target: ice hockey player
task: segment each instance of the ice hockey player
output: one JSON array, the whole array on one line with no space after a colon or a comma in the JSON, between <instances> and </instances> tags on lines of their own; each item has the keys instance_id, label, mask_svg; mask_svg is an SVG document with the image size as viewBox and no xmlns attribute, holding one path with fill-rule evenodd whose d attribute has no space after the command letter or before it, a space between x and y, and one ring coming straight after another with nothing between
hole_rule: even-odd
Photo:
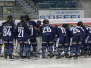
<instances>
[{"instance_id":1,"label":"ice hockey player","mask_svg":"<svg viewBox=\"0 0 91 68\"><path fill-rule=\"evenodd\" d=\"M43 58L47 57L45 55L45 53L47 46L48 45L50 56L51 59L53 56L53 52L52 54L53 50L52 46L53 44L53 27L49 24L49 20L45 20L44 19L43 24L40 28L40 34L42 38L42 58Z\"/></svg>"},{"instance_id":2,"label":"ice hockey player","mask_svg":"<svg viewBox=\"0 0 91 68\"><path fill-rule=\"evenodd\" d=\"M54 48L54 52L53 50L54 56L57 56L57 49L56 44L58 37L57 35L55 38L54 36L54 46L53 44ZM59 25L54 25L57 26Z\"/></svg>"},{"instance_id":3,"label":"ice hockey player","mask_svg":"<svg viewBox=\"0 0 91 68\"><path fill-rule=\"evenodd\" d=\"M36 38L37 34L37 29L34 28L33 34L30 38L31 44L33 48L33 51L31 52L34 57L38 57L37 54L37 42Z\"/></svg>"},{"instance_id":4,"label":"ice hockey player","mask_svg":"<svg viewBox=\"0 0 91 68\"><path fill-rule=\"evenodd\" d=\"M62 51L62 48L64 48L65 56L68 54L68 48L69 50L68 41L68 36L65 30L65 28L59 26L55 26L53 30L54 36L59 38L58 39L56 42L56 46L58 51L58 54L56 58L58 59L62 57L61 55Z\"/></svg>"},{"instance_id":5,"label":"ice hockey player","mask_svg":"<svg viewBox=\"0 0 91 68\"><path fill-rule=\"evenodd\" d=\"M77 42L77 45L80 46L81 50L80 48L81 51L79 55L79 56L84 54L84 48L83 50L84 46L83 48L84 44L85 35L85 31L82 27L78 26L71 26L73 27L80 30L81 34L81 40L80 38Z\"/></svg>"},{"instance_id":6,"label":"ice hockey player","mask_svg":"<svg viewBox=\"0 0 91 68\"><path fill-rule=\"evenodd\" d=\"M2 38L1 25L0 27L0 57L4 57L3 56L1 53L3 43Z\"/></svg>"},{"instance_id":7,"label":"ice hockey player","mask_svg":"<svg viewBox=\"0 0 91 68\"><path fill-rule=\"evenodd\" d=\"M24 46L25 44L25 50L27 58L27 59L31 59L30 56L30 47L28 39L29 39L29 34L30 36L31 32L28 27L26 23L25 22L25 16L21 15L20 17L20 21L17 25L16 29L16 33L17 39L20 45L20 52L19 50L21 59L23 59L23 56Z\"/></svg>"},{"instance_id":8,"label":"ice hockey player","mask_svg":"<svg viewBox=\"0 0 91 68\"><path fill-rule=\"evenodd\" d=\"M79 29L81 33L82 39L83 40L80 40L77 42L80 47L81 47L81 54L79 55L83 55L84 53L84 44L85 40L84 42L85 36L85 31L78 23L77 26L71 26L78 29Z\"/></svg>"},{"instance_id":9,"label":"ice hockey player","mask_svg":"<svg viewBox=\"0 0 91 68\"><path fill-rule=\"evenodd\" d=\"M87 42L89 37L87 33L88 31L86 28L86 26L84 26L82 21L79 21L77 24L77 26L79 26L83 28L85 32L85 36L82 43L81 50L82 55L88 56L86 55L88 55L89 47L88 43Z\"/></svg>"},{"instance_id":10,"label":"ice hockey player","mask_svg":"<svg viewBox=\"0 0 91 68\"><path fill-rule=\"evenodd\" d=\"M89 48L88 55L91 56L91 27L87 25L86 24L87 34L89 36L87 41L87 45L88 46L87 48L86 46L87 50L88 48L89 47ZM86 53L85 51L85 57L86 55L87 51Z\"/></svg>"},{"instance_id":11,"label":"ice hockey player","mask_svg":"<svg viewBox=\"0 0 91 68\"><path fill-rule=\"evenodd\" d=\"M82 21L78 22L77 26L78 25L80 26L85 30L85 34L84 45L84 50L85 54L84 54L86 58L87 55L91 55L91 51L89 51L91 48L90 46L91 42L91 27L87 26L88 25L83 25L83 22Z\"/></svg>"},{"instance_id":12,"label":"ice hockey player","mask_svg":"<svg viewBox=\"0 0 91 68\"><path fill-rule=\"evenodd\" d=\"M15 33L13 20L13 16L9 15L7 18L7 21L1 24L3 25L1 27L2 31L1 29L3 41L4 45L5 44L4 50L5 56L5 58L6 60L9 53L9 59L12 59L13 51L13 41Z\"/></svg>"},{"instance_id":13,"label":"ice hockey player","mask_svg":"<svg viewBox=\"0 0 91 68\"><path fill-rule=\"evenodd\" d=\"M66 28L66 31L68 35L70 40L69 39L70 43L70 54L69 58L72 58L73 56L74 51L76 53L75 56L77 59L78 57L79 52L80 54L80 47L77 42L80 40L81 40L81 34L80 30L75 28L70 25L68 26L70 27ZM79 44L80 44L80 43L79 42Z\"/></svg>"},{"instance_id":14,"label":"ice hockey player","mask_svg":"<svg viewBox=\"0 0 91 68\"><path fill-rule=\"evenodd\" d=\"M35 56L33 57L37 57L37 53L36 55L37 51L37 45L36 36L37 32L35 28L33 27L35 27L39 28L41 24L41 21L37 21L37 23L34 21L30 20L29 15L25 15L26 23L29 29L30 31L31 29L31 35L30 39L31 43L30 46L32 43L33 51L31 53Z\"/></svg>"}]
</instances>

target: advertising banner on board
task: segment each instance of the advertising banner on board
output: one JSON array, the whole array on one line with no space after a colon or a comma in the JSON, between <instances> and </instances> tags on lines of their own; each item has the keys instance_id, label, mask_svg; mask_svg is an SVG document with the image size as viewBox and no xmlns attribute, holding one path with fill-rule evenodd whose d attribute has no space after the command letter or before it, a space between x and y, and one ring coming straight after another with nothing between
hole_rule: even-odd
<instances>
[{"instance_id":1,"label":"advertising banner on board","mask_svg":"<svg viewBox=\"0 0 91 68\"><path fill-rule=\"evenodd\" d=\"M84 10L39 10L39 19L61 19L74 18L84 18Z\"/></svg>"}]
</instances>

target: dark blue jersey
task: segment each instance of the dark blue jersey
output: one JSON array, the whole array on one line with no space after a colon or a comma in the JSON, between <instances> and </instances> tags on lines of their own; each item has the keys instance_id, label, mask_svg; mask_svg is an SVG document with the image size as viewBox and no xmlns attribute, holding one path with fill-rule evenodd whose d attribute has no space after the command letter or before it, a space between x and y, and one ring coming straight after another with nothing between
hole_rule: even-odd
<instances>
[{"instance_id":1,"label":"dark blue jersey","mask_svg":"<svg viewBox=\"0 0 91 68\"><path fill-rule=\"evenodd\" d=\"M22 22L19 22L17 25L16 29L16 33L18 38L18 40L27 40L28 39L30 34L31 34L31 32L28 27L26 23L25 22L23 26L22 27Z\"/></svg>"},{"instance_id":2,"label":"dark blue jersey","mask_svg":"<svg viewBox=\"0 0 91 68\"><path fill-rule=\"evenodd\" d=\"M91 27L85 26L83 26L83 28L86 32L86 34L87 36L91 34Z\"/></svg>"},{"instance_id":3,"label":"dark blue jersey","mask_svg":"<svg viewBox=\"0 0 91 68\"><path fill-rule=\"evenodd\" d=\"M3 24L2 22L1 30L2 28L1 33L2 31L2 36L4 40L10 40L14 39L15 31L14 27L14 23L13 22L9 22L7 25L5 21Z\"/></svg>"},{"instance_id":4,"label":"dark blue jersey","mask_svg":"<svg viewBox=\"0 0 91 68\"><path fill-rule=\"evenodd\" d=\"M33 24L33 28L34 26L38 28L39 28L41 24L38 22L37 24L35 21L31 20L28 22Z\"/></svg>"},{"instance_id":5,"label":"dark blue jersey","mask_svg":"<svg viewBox=\"0 0 91 68\"><path fill-rule=\"evenodd\" d=\"M71 37L81 35L80 30L73 27L70 27L66 29L66 31L69 37Z\"/></svg>"},{"instance_id":6,"label":"dark blue jersey","mask_svg":"<svg viewBox=\"0 0 91 68\"><path fill-rule=\"evenodd\" d=\"M53 30L54 36L58 35L58 37L65 36L67 35L65 29L64 28L59 26L55 26Z\"/></svg>"},{"instance_id":7,"label":"dark blue jersey","mask_svg":"<svg viewBox=\"0 0 91 68\"><path fill-rule=\"evenodd\" d=\"M41 36L48 35L53 35L53 27L50 25L49 24L44 24L46 25L42 25L40 28L40 34Z\"/></svg>"},{"instance_id":8,"label":"dark blue jersey","mask_svg":"<svg viewBox=\"0 0 91 68\"><path fill-rule=\"evenodd\" d=\"M0 37L1 39L2 35L1 29L2 31L1 25L0 28Z\"/></svg>"},{"instance_id":9,"label":"dark blue jersey","mask_svg":"<svg viewBox=\"0 0 91 68\"><path fill-rule=\"evenodd\" d=\"M85 31L82 27L78 26L72 26L72 27L79 29L81 33L83 40L85 37Z\"/></svg>"},{"instance_id":10,"label":"dark blue jersey","mask_svg":"<svg viewBox=\"0 0 91 68\"><path fill-rule=\"evenodd\" d=\"M31 38L36 38L38 30L34 28L33 32L33 36L32 34Z\"/></svg>"},{"instance_id":11,"label":"dark blue jersey","mask_svg":"<svg viewBox=\"0 0 91 68\"><path fill-rule=\"evenodd\" d=\"M34 32L34 27L38 27L39 28L40 27L40 23L36 23L35 21L29 20L31 21L27 22L26 23L28 27L31 31L31 35L35 35L33 34Z\"/></svg>"}]
</instances>

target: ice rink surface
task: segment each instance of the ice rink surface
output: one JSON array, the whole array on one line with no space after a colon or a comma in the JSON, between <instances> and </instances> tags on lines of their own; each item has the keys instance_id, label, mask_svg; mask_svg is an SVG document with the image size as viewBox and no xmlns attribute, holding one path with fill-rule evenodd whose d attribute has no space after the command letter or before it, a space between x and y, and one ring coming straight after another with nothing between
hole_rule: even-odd
<instances>
[{"instance_id":1,"label":"ice rink surface","mask_svg":"<svg viewBox=\"0 0 91 68\"><path fill-rule=\"evenodd\" d=\"M78 59L63 59L65 58L59 59L54 59L56 58L48 59L36 59L36 60L33 58L29 60L26 59L22 60L18 60L20 59L12 61L8 60L3 59L5 58L0 58L0 68L91 68L91 58L86 58L82 57Z\"/></svg>"}]
</instances>

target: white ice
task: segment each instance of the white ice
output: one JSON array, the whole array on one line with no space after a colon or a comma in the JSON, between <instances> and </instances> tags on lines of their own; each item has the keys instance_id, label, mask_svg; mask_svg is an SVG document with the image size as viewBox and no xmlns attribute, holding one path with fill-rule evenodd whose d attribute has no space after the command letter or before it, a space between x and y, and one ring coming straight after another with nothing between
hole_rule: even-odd
<instances>
[{"instance_id":1,"label":"white ice","mask_svg":"<svg viewBox=\"0 0 91 68\"><path fill-rule=\"evenodd\" d=\"M35 59L25 60L27 59L23 60L16 60L12 61L3 59L5 58L0 58L0 68L91 68L91 58L88 58L82 57L78 59L70 59L72 60L68 59L63 59L65 58L59 59L54 59L56 58L50 59L41 59L33 60Z\"/></svg>"}]
</instances>

